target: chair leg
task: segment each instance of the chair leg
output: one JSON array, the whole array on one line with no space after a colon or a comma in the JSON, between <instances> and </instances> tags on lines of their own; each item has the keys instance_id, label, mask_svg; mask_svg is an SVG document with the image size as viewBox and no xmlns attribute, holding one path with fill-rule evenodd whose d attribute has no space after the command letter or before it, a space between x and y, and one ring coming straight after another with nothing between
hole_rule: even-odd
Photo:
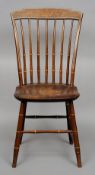
<instances>
[{"instance_id":1,"label":"chair leg","mask_svg":"<svg viewBox=\"0 0 95 175\"><path fill-rule=\"evenodd\" d=\"M69 104L70 103L66 102L66 108L67 120L67 125L69 130L71 130L70 122L69 117L70 116L69 109ZM72 144L73 144L73 137L72 133L68 133L69 139L69 143Z\"/></svg>"},{"instance_id":2,"label":"chair leg","mask_svg":"<svg viewBox=\"0 0 95 175\"><path fill-rule=\"evenodd\" d=\"M75 150L77 161L77 163L78 167L82 167L81 158L80 146L79 142L78 133L76 121L75 114L74 106L73 102L70 102L70 121L73 134L73 137Z\"/></svg>"},{"instance_id":3,"label":"chair leg","mask_svg":"<svg viewBox=\"0 0 95 175\"><path fill-rule=\"evenodd\" d=\"M22 131L24 130L25 122L25 118L27 105L27 102L26 102L22 105L24 105L23 108L23 116L24 114L23 118ZM22 143L23 133L22 133L20 141L20 145Z\"/></svg>"},{"instance_id":4,"label":"chair leg","mask_svg":"<svg viewBox=\"0 0 95 175\"><path fill-rule=\"evenodd\" d=\"M16 132L16 135L14 147L13 161L12 167L14 167L15 169L17 162L18 154L20 146L21 140L21 136L22 135L18 134L18 132ZM17 131L21 131L23 127L24 119L24 113L25 103L21 102L20 107L19 116L18 120Z\"/></svg>"}]
</instances>

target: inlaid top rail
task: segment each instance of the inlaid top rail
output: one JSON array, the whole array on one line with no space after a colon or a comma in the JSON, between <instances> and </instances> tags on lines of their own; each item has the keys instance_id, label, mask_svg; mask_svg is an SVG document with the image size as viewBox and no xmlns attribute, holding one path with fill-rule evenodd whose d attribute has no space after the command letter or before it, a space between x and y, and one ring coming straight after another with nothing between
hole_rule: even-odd
<instances>
[{"instance_id":1,"label":"inlaid top rail","mask_svg":"<svg viewBox=\"0 0 95 175\"><path fill-rule=\"evenodd\" d=\"M26 19L24 18L28 19L26 18L36 19L40 19L38 18L43 19L73 19L77 20L81 19L83 15L82 13L77 11L73 11L69 9L54 9L50 8L48 9L42 8L44 9L24 9L17 11L11 13L11 16L15 19L20 19L18 18Z\"/></svg>"}]
</instances>

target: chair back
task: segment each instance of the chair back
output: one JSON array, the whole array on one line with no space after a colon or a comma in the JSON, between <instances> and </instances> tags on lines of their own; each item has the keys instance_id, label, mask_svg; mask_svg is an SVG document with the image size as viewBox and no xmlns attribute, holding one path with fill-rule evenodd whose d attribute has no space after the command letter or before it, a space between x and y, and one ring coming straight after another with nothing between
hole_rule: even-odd
<instances>
[{"instance_id":1,"label":"chair back","mask_svg":"<svg viewBox=\"0 0 95 175\"><path fill-rule=\"evenodd\" d=\"M79 12L65 9L24 9L22 10L13 12L11 15L13 28L15 43L17 59L18 74L19 80L19 85L21 86L25 84L32 83L58 83L69 84L72 86L74 85L75 73L76 61L78 46L81 25L83 14Z\"/></svg>"}]
</instances>

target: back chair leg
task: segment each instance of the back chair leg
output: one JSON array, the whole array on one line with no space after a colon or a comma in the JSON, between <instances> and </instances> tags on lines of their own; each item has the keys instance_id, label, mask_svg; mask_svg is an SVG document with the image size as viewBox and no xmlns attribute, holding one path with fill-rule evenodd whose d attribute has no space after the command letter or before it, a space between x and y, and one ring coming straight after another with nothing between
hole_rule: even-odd
<instances>
[{"instance_id":1,"label":"back chair leg","mask_svg":"<svg viewBox=\"0 0 95 175\"><path fill-rule=\"evenodd\" d=\"M73 134L73 137L75 150L77 161L78 168L79 167L83 166L82 165L81 160L80 144L79 143L78 133L76 121L75 114L74 105L72 100L70 103L70 121Z\"/></svg>"},{"instance_id":2,"label":"back chair leg","mask_svg":"<svg viewBox=\"0 0 95 175\"><path fill-rule=\"evenodd\" d=\"M15 141L14 147L13 162L12 167L14 167L15 169L17 162L18 154L21 141L22 137L22 135L18 133L18 131L22 131L23 125L24 127L24 122L25 118L24 115L25 111L24 113L25 109L26 103L21 102L20 107L19 115L17 129Z\"/></svg>"},{"instance_id":3,"label":"back chair leg","mask_svg":"<svg viewBox=\"0 0 95 175\"><path fill-rule=\"evenodd\" d=\"M69 117L70 117L69 107L69 103L67 102L64 104L66 105L66 109L67 119L67 125L69 130L71 130L70 121ZM72 144L73 144L73 137L72 133L68 133L69 139L69 143Z\"/></svg>"}]
</instances>

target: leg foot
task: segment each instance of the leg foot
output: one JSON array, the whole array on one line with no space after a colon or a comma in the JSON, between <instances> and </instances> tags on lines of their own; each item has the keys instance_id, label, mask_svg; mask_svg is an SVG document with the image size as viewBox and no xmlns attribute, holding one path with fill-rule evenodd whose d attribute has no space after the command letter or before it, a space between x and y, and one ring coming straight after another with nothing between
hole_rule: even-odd
<instances>
[{"instance_id":1,"label":"leg foot","mask_svg":"<svg viewBox=\"0 0 95 175\"><path fill-rule=\"evenodd\" d=\"M76 155L77 161L77 165L80 169L82 167L81 158L80 148L75 148Z\"/></svg>"},{"instance_id":2,"label":"leg foot","mask_svg":"<svg viewBox=\"0 0 95 175\"><path fill-rule=\"evenodd\" d=\"M70 118L71 128L73 133L73 137L75 150L77 161L77 165L78 167L82 167L81 158L80 147L78 135L77 124L76 123L75 112L73 102L70 102Z\"/></svg>"},{"instance_id":3,"label":"leg foot","mask_svg":"<svg viewBox=\"0 0 95 175\"><path fill-rule=\"evenodd\" d=\"M16 168L17 160L19 149L20 148L14 148L14 153L12 166L14 168Z\"/></svg>"},{"instance_id":4,"label":"leg foot","mask_svg":"<svg viewBox=\"0 0 95 175\"><path fill-rule=\"evenodd\" d=\"M18 132L16 132L16 135L14 149L13 160L12 167L14 167L15 169L17 162L18 154L20 146L21 140L21 135L18 134ZM22 131L24 119L24 106L25 104L21 102L19 116L18 120L17 131Z\"/></svg>"}]
</instances>

